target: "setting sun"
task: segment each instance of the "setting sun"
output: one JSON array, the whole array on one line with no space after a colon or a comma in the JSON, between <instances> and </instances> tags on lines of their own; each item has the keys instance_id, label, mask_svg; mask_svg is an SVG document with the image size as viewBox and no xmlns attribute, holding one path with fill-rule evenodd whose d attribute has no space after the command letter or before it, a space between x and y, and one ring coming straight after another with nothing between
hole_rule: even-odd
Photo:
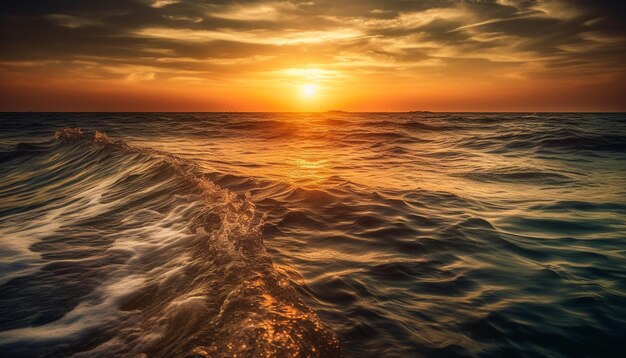
<instances>
[{"instance_id":1,"label":"setting sun","mask_svg":"<svg viewBox=\"0 0 626 358\"><path fill-rule=\"evenodd\" d=\"M311 98L315 96L317 92L317 86L313 84L306 84L302 86L301 91L303 96L309 98Z\"/></svg>"}]
</instances>

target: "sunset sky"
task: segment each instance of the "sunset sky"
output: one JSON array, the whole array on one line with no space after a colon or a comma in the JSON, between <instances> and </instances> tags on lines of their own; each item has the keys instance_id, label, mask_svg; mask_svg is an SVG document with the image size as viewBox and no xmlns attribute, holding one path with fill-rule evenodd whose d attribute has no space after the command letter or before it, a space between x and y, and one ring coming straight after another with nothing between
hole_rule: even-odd
<instances>
[{"instance_id":1,"label":"sunset sky","mask_svg":"<svg viewBox=\"0 0 626 358\"><path fill-rule=\"evenodd\" d=\"M0 111L320 111L334 109L361 111L622 111L626 110L626 7L623 1L559 0L494 0L396 1L387 0L241 1L159 0L97 0L29 1L3 1L0 7Z\"/></svg>"}]
</instances>

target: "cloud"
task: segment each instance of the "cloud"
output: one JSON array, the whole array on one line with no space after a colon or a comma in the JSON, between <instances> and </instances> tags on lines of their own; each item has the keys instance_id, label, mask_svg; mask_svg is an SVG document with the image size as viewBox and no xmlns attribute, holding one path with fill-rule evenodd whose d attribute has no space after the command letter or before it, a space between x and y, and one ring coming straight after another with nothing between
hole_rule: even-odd
<instances>
[{"instance_id":1,"label":"cloud","mask_svg":"<svg viewBox=\"0 0 626 358\"><path fill-rule=\"evenodd\" d=\"M169 5L178 3L180 1L178 0L155 0L149 2L150 6L154 8L161 8Z\"/></svg>"},{"instance_id":2,"label":"cloud","mask_svg":"<svg viewBox=\"0 0 626 358\"><path fill-rule=\"evenodd\" d=\"M347 23L361 29L374 30L407 29L407 30L420 28L435 21L459 21L469 15L465 12L455 8L438 8L415 12L402 12L391 18L344 17L328 16L327 18L337 23ZM376 12L378 15L380 12Z\"/></svg>"},{"instance_id":3,"label":"cloud","mask_svg":"<svg viewBox=\"0 0 626 358\"><path fill-rule=\"evenodd\" d=\"M531 8L540 12L545 16L558 19L565 20L575 18L581 16L585 14L584 10L574 5L573 7L571 2L569 2L558 0L542 0Z\"/></svg>"},{"instance_id":4,"label":"cloud","mask_svg":"<svg viewBox=\"0 0 626 358\"><path fill-rule=\"evenodd\" d=\"M331 80L343 77L345 77L345 75L339 71L335 70L328 70L317 68L288 68L277 72L282 76L294 77L305 80L310 81L322 81Z\"/></svg>"},{"instance_id":5,"label":"cloud","mask_svg":"<svg viewBox=\"0 0 626 358\"><path fill-rule=\"evenodd\" d=\"M276 21L288 16L288 13L292 12L297 9L297 6L290 2L258 2L260 3L244 4L238 4L240 3L224 6L215 6L215 10L209 12L208 15L214 17L232 20L249 21Z\"/></svg>"},{"instance_id":6,"label":"cloud","mask_svg":"<svg viewBox=\"0 0 626 358\"><path fill-rule=\"evenodd\" d=\"M177 41L198 42L219 41L217 40L254 44L259 44L276 46L308 44L316 44L331 41L336 41L353 39L363 35L355 30L347 28L340 28L329 31L296 31L288 30L277 32L262 30L246 31L224 30L203 30L160 28L147 28L136 31L135 34L143 37L164 39Z\"/></svg>"},{"instance_id":7,"label":"cloud","mask_svg":"<svg viewBox=\"0 0 626 358\"><path fill-rule=\"evenodd\" d=\"M294 72L319 70L322 77L329 81L375 74L411 78L418 76L453 79L469 67L474 75L486 78L524 78L549 77L559 72L562 76L586 75L626 73L626 10L623 2L604 0L450 0L446 1L358 0L279 1L125 0L59 1L44 0L36 2L2 2L0 14L0 46L8 50L0 52L0 71L17 75L26 74L34 68L55 66L55 71L81 76L142 81L183 78L197 80L272 73L288 76Z\"/></svg>"},{"instance_id":8,"label":"cloud","mask_svg":"<svg viewBox=\"0 0 626 358\"><path fill-rule=\"evenodd\" d=\"M76 16L63 14L52 14L44 16L45 18L51 20L61 26L73 29L88 26L100 25L99 21L87 18L84 18Z\"/></svg>"}]
</instances>

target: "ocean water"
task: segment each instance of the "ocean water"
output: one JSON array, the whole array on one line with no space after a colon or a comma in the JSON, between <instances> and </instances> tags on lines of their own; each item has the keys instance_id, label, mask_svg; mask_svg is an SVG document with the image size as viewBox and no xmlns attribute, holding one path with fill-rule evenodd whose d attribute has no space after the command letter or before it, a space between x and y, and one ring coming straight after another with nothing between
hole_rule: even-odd
<instances>
[{"instance_id":1,"label":"ocean water","mask_svg":"<svg viewBox=\"0 0 626 358\"><path fill-rule=\"evenodd\" d=\"M623 355L626 335L626 114L413 113L328 113L110 113L10 113L0 114L0 357L95 356L279 356L418 357L493 356L606 357Z\"/></svg>"}]
</instances>

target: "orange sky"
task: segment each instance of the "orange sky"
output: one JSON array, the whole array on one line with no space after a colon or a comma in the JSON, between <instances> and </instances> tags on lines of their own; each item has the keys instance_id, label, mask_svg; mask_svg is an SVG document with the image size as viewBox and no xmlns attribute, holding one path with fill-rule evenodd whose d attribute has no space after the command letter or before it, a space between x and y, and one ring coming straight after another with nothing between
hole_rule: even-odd
<instances>
[{"instance_id":1,"label":"orange sky","mask_svg":"<svg viewBox=\"0 0 626 358\"><path fill-rule=\"evenodd\" d=\"M0 71L0 111L318 111L337 109L356 111L626 111L626 37L624 29L624 5L608 1L521 0L447 1L258 1L128 0L110 1L99 0L87 2L68 1L63 4L2 4Z\"/></svg>"}]
</instances>

